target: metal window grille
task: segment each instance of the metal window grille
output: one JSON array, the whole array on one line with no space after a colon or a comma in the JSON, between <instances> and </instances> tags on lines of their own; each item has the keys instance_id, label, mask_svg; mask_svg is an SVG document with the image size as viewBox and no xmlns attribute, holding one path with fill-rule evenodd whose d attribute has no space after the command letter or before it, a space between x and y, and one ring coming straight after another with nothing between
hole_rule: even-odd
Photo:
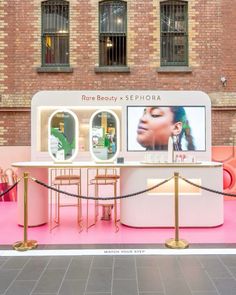
<instances>
[{"instance_id":1,"label":"metal window grille","mask_svg":"<svg viewBox=\"0 0 236 295\"><path fill-rule=\"evenodd\" d=\"M184 66L188 65L188 3L185 1L175 1L165 1L160 4L161 16L161 66Z\"/></svg>"},{"instance_id":2,"label":"metal window grille","mask_svg":"<svg viewBox=\"0 0 236 295\"><path fill-rule=\"evenodd\" d=\"M42 12L42 66L69 66L69 5L68 1L58 0L49 0L42 2L41 6Z\"/></svg>"},{"instance_id":3,"label":"metal window grille","mask_svg":"<svg viewBox=\"0 0 236 295\"><path fill-rule=\"evenodd\" d=\"M126 66L127 52L126 48L127 42L127 9L126 2L122 1L104 1L99 3L99 48L100 66Z\"/></svg>"}]
</instances>

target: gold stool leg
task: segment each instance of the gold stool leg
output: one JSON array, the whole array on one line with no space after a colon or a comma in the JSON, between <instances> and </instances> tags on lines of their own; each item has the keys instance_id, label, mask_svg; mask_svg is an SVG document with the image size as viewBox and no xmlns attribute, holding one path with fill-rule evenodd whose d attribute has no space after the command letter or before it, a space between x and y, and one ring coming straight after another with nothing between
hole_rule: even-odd
<instances>
[{"instance_id":1,"label":"gold stool leg","mask_svg":"<svg viewBox=\"0 0 236 295\"><path fill-rule=\"evenodd\" d=\"M117 183L115 180L114 185L114 199L115 197L114 202L114 219L116 231L117 233L119 230L119 228L117 224L117 198L116 200L117 194Z\"/></svg>"},{"instance_id":2,"label":"gold stool leg","mask_svg":"<svg viewBox=\"0 0 236 295\"><path fill-rule=\"evenodd\" d=\"M86 211L86 231L88 231L88 214L89 212L88 207L88 203L89 189L89 181L88 183L89 179L88 180L89 173L87 168L87 183L86 181L87 187L87 194L86 207L87 205L86 209L87 213Z\"/></svg>"},{"instance_id":3,"label":"gold stool leg","mask_svg":"<svg viewBox=\"0 0 236 295\"><path fill-rule=\"evenodd\" d=\"M58 222L58 226L60 223L60 193L58 193L58 197L57 201L58 199L57 208L57 212ZM60 185L58 185L58 189L60 189Z\"/></svg>"},{"instance_id":4,"label":"gold stool leg","mask_svg":"<svg viewBox=\"0 0 236 295\"><path fill-rule=\"evenodd\" d=\"M59 204L60 200L60 196L58 192L56 192L55 195L55 201L54 206L55 218L53 218L53 213L52 215L52 221L50 229L50 232L54 229L59 226L60 220ZM51 206L51 211L53 212L53 203ZM59 189L60 189L59 185L57 185L56 188ZM53 227L53 220L56 224Z\"/></svg>"},{"instance_id":5,"label":"gold stool leg","mask_svg":"<svg viewBox=\"0 0 236 295\"><path fill-rule=\"evenodd\" d=\"M95 223L93 224L97 224L96 223L98 219L99 214L98 205L98 200L95 200L95 217L94 221ZM99 187L97 183L95 185L95 197L98 198L99 192Z\"/></svg>"},{"instance_id":6,"label":"gold stool leg","mask_svg":"<svg viewBox=\"0 0 236 295\"><path fill-rule=\"evenodd\" d=\"M79 231L80 233L83 229L82 224L82 215L81 200L82 199L78 198L77 211L77 221L79 225L80 230ZM79 196L81 196L81 186L79 182L77 185L77 191Z\"/></svg>"},{"instance_id":7,"label":"gold stool leg","mask_svg":"<svg viewBox=\"0 0 236 295\"><path fill-rule=\"evenodd\" d=\"M77 223L80 224L80 199L78 196L77 201ZM77 184L77 195L79 196L80 195L79 184Z\"/></svg>"},{"instance_id":8,"label":"gold stool leg","mask_svg":"<svg viewBox=\"0 0 236 295\"><path fill-rule=\"evenodd\" d=\"M88 222L89 224L88 219L89 209L88 205L89 207L89 201L88 198L86 202L87 204L87 210L86 223L86 230L88 231L89 226ZM87 195L88 197L88 194Z\"/></svg>"},{"instance_id":9,"label":"gold stool leg","mask_svg":"<svg viewBox=\"0 0 236 295\"><path fill-rule=\"evenodd\" d=\"M49 215L50 213L49 218L49 227L51 233L52 230L53 218L52 209L53 211L52 199L52 195L53 191L51 189L50 192L50 206L49 211L50 209Z\"/></svg>"},{"instance_id":10,"label":"gold stool leg","mask_svg":"<svg viewBox=\"0 0 236 295\"><path fill-rule=\"evenodd\" d=\"M49 208L50 210L49 215L50 213L49 218L49 229L51 233L53 226L53 197L55 193L53 190L50 190L50 208ZM50 172L50 185L52 185L53 174L54 172L52 171L55 171L51 169Z\"/></svg>"},{"instance_id":11,"label":"gold stool leg","mask_svg":"<svg viewBox=\"0 0 236 295\"><path fill-rule=\"evenodd\" d=\"M58 192L56 192L55 197L54 207L55 213L55 217L54 222L58 223L58 208L57 210L58 206ZM58 186L55 187L58 189Z\"/></svg>"},{"instance_id":12,"label":"gold stool leg","mask_svg":"<svg viewBox=\"0 0 236 295\"><path fill-rule=\"evenodd\" d=\"M88 233L88 229L94 225L96 224L94 223L90 225L89 224L89 201L87 198L87 209L86 224L86 230ZM89 186L90 188L89 179L89 170L87 170L87 197L89 197L89 190L90 192ZM95 215L94 218L95 220Z\"/></svg>"}]
</instances>

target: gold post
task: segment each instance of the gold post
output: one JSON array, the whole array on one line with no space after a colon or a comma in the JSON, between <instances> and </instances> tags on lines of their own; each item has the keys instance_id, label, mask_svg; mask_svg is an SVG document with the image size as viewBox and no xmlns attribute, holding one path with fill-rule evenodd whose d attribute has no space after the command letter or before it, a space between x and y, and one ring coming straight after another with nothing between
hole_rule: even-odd
<instances>
[{"instance_id":1,"label":"gold post","mask_svg":"<svg viewBox=\"0 0 236 295\"><path fill-rule=\"evenodd\" d=\"M13 244L13 249L19 251L24 251L28 250L35 249L38 245L37 241L33 240L27 240L28 221L28 182L29 174L28 172L24 172L24 213L24 239L23 241L19 241Z\"/></svg>"},{"instance_id":2,"label":"gold post","mask_svg":"<svg viewBox=\"0 0 236 295\"><path fill-rule=\"evenodd\" d=\"M189 243L187 241L179 239L179 173L174 172L175 192L175 238L168 239L165 243L165 246L169 248L176 249L184 249L188 247L189 247Z\"/></svg>"}]
</instances>

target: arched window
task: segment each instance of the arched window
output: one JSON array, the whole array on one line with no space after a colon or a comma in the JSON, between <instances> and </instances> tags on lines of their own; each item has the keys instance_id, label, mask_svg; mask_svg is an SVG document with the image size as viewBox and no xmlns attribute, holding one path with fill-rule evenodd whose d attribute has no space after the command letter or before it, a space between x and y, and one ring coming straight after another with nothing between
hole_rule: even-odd
<instances>
[{"instance_id":1,"label":"arched window","mask_svg":"<svg viewBox=\"0 0 236 295\"><path fill-rule=\"evenodd\" d=\"M185 1L181 1L171 0L169 1L165 1L160 3L161 18L161 66L188 66L188 3Z\"/></svg>"},{"instance_id":2,"label":"arched window","mask_svg":"<svg viewBox=\"0 0 236 295\"><path fill-rule=\"evenodd\" d=\"M43 1L41 5L42 19L42 66L69 66L69 5L68 1L58 0L49 0L47 1Z\"/></svg>"},{"instance_id":3,"label":"arched window","mask_svg":"<svg viewBox=\"0 0 236 295\"><path fill-rule=\"evenodd\" d=\"M99 45L100 66L126 66L127 60L127 52L126 48L127 40L127 7L126 2L122 1L109 1L103 1L99 3L99 32L100 36L99 40L100 46Z\"/></svg>"}]
</instances>

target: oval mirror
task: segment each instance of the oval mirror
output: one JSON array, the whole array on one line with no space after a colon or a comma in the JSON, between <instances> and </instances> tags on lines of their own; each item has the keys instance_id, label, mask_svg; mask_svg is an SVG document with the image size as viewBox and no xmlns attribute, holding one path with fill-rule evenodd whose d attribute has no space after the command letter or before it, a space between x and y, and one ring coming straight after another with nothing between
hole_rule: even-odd
<instances>
[{"instance_id":1,"label":"oval mirror","mask_svg":"<svg viewBox=\"0 0 236 295\"><path fill-rule=\"evenodd\" d=\"M50 116L48 124L49 129L48 132L49 137L48 138L48 150L50 155L55 162L69 162L73 160L76 155L78 150L78 140L79 136L78 131L78 119L76 115L72 111L62 109L64 110L57 110Z\"/></svg>"},{"instance_id":2,"label":"oval mirror","mask_svg":"<svg viewBox=\"0 0 236 295\"><path fill-rule=\"evenodd\" d=\"M120 140L120 126L119 119L113 111L109 110L100 110L95 112L92 116L90 120L90 151L95 161L102 162L110 162L114 161L119 152Z\"/></svg>"}]
</instances>

